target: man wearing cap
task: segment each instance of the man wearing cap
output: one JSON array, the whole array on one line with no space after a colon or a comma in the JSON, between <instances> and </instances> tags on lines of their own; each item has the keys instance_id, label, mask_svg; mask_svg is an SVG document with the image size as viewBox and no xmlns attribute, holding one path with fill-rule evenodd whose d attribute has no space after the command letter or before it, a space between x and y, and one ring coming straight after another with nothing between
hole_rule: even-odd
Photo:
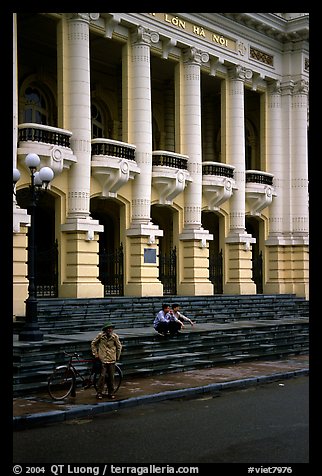
<instances>
[{"instance_id":1,"label":"man wearing cap","mask_svg":"<svg viewBox=\"0 0 322 476\"><path fill-rule=\"evenodd\" d=\"M98 381L97 392L97 398L101 400L104 387L106 376L108 376L108 398L115 399L114 390L114 383L115 363L120 357L122 345L117 334L113 332L114 327L111 322L106 322L101 330L91 343L92 354L101 361L102 365L101 375Z\"/></svg>"}]
</instances>

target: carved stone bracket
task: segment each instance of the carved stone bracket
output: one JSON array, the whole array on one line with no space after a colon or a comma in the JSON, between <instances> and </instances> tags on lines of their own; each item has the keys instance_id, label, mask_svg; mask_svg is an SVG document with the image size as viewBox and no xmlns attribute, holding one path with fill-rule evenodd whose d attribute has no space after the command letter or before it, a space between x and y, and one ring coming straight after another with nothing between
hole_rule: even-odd
<instances>
[{"instance_id":1,"label":"carved stone bracket","mask_svg":"<svg viewBox=\"0 0 322 476\"><path fill-rule=\"evenodd\" d=\"M300 94L307 95L309 91L309 82L303 79L300 80L294 83L293 95L294 94Z\"/></svg>"},{"instance_id":2,"label":"carved stone bracket","mask_svg":"<svg viewBox=\"0 0 322 476\"><path fill-rule=\"evenodd\" d=\"M229 79L234 80L238 80L243 81L252 79L253 73L251 70L244 67L240 65L235 65L237 66L233 66L229 67L228 71L229 75Z\"/></svg>"},{"instance_id":3,"label":"carved stone bracket","mask_svg":"<svg viewBox=\"0 0 322 476\"><path fill-rule=\"evenodd\" d=\"M279 80L270 80L268 81L267 82L267 92L270 94L281 94L281 84Z\"/></svg>"},{"instance_id":4,"label":"carved stone bracket","mask_svg":"<svg viewBox=\"0 0 322 476\"><path fill-rule=\"evenodd\" d=\"M119 15L113 14L114 15L109 18L106 18L105 21L105 37L110 38L111 38L116 26L119 24L121 19Z\"/></svg>"},{"instance_id":5,"label":"carved stone bracket","mask_svg":"<svg viewBox=\"0 0 322 476\"><path fill-rule=\"evenodd\" d=\"M162 58L164 59L168 59L169 52L170 52L172 48L176 46L177 42L175 39L170 38L162 41Z\"/></svg>"},{"instance_id":6,"label":"carved stone bracket","mask_svg":"<svg viewBox=\"0 0 322 476\"><path fill-rule=\"evenodd\" d=\"M194 47L190 47L185 49L184 49L182 53L183 55L183 61L186 63L190 63L194 64L201 65L201 63L205 63L209 61L209 54L198 49Z\"/></svg>"}]
</instances>

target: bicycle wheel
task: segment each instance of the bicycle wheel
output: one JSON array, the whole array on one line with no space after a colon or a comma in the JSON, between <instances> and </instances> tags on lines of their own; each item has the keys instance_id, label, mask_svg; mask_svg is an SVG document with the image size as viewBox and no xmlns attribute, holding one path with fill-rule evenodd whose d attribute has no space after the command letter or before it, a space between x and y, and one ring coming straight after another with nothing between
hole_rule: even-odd
<instances>
[{"instance_id":1,"label":"bicycle wheel","mask_svg":"<svg viewBox=\"0 0 322 476\"><path fill-rule=\"evenodd\" d=\"M61 400L67 397L71 392L73 388L76 384L76 379L74 371L68 366L64 365L65 366L60 366L56 368L50 376L48 380L48 391L51 397L56 400Z\"/></svg>"},{"instance_id":2,"label":"bicycle wheel","mask_svg":"<svg viewBox=\"0 0 322 476\"><path fill-rule=\"evenodd\" d=\"M121 368L116 364L115 364L114 385L114 392L115 394L118 390L121 384L123 378L123 374ZM96 392L99 378L100 376L100 372L95 372L93 378L93 382ZM106 375L105 383L103 391L103 393L108 393L108 375Z\"/></svg>"}]
</instances>

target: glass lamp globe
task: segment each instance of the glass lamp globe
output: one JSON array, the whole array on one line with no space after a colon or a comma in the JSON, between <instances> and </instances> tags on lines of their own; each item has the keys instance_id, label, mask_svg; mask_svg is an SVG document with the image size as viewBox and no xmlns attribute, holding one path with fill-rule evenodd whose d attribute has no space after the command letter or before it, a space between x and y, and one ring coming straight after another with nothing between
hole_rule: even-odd
<instances>
[{"instance_id":1,"label":"glass lamp globe","mask_svg":"<svg viewBox=\"0 0 322 476\"><path fill-rule=\"evenodd\" d=\"M54 178L54 174L53 170L49 167L42 167L39 172L39 176L40 180L46 184L47 184Z\"/></svg>"},{"instance_id":2,"label":"glass lamp globe","mask_svg":"<svg viewBox=\"0 0 322 476\"><path fill-rule=\"evenodd\" d=\"M30 153L26 156L25 161L25 162L28 168L31 169L36 169L40 164L40 159L38 155L34 153Z\"/></svg>"},{"instance_id":3,"label":"glass lamp globe","mask_svg":"<svg viewBox=\"0 0 322 476\"><path fill-rule=\"evenodd\" d=\"M13 171L13 183L15 184L19 181L20 177L20 173L18 169L16 168L14 168Z\"/></svg>"}]
</instances>

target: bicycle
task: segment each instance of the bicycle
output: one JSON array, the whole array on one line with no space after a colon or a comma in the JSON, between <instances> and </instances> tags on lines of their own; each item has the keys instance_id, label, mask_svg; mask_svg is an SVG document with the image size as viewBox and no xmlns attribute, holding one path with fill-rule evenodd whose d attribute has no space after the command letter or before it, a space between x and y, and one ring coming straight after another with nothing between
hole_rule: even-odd
<instances>
[{"instance_id":1,"label":"bicycle","mask_svg":"<svg viewBox=\"0 0 322 476\"><path fill-rule=\"evenodd\" d=\"M48 384L47 386L49 395L55 400L62 400L70 396L75 397L77 384L81 381L83 388L89 388L93 385L97 392L97 386L101 371L101 362L96 359L82 359L78 353L69 353L65 351L65 355L69 357L68 363L56 367L52 373L48 378ZM119 365L115 364L115 393L117 392L121 384L123 377L122 371ZM82 371L75 366L79 364L91 364L89 368L90 373L85 376L80 372ZM107 374L104 387L104 393L107 388L108 380Z\"/></svg>"}]
</instances>

